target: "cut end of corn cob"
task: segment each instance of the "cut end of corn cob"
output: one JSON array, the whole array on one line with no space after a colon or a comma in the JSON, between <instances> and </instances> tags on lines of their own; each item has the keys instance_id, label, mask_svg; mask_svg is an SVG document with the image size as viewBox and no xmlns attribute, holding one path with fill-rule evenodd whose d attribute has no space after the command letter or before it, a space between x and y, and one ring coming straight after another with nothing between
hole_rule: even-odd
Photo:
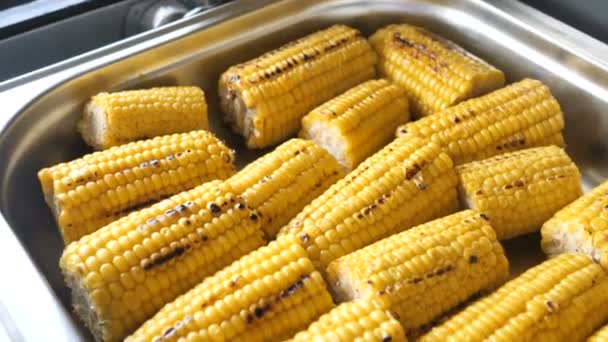
<instances>
[{"instance_id":1,"label":"cut end of corn cob","mask_svg":"<svg viewBox=\"0 0 608 342\"><path fill-rule=\"evenodd\" d=\"M273 239L279 230L301 211L307 204L320 195L330 186L343 176L343 172L339 164L328 152L311 141L299 139L292 139L277 147L274 151L267 154L250 164L227 181L231 184L235 192L242 196L250 206L258 211L263 229L268 239Z\"/></svg>"},{"instance_id":2,"label":"cut end of corn cob","mask_svg":"<svg viewBox=\"0 0 608 342\"><path fill-rule=\"evenodd\" d=\"M300 332L290 341L295 342L324 341L339 341L344 342L367 341L398 342L405 342L407 339L399 322L393 317L389 311L383 309L380 304L376 303L373 299L365 299L342 304L322 316L305 330Z\"/></svg>"},{"instance_id":3,"label":"cut end of corn cob","mask_svg":"<svg viewBox=\"0 0 608 342\"><path fill-rule=\"evenodd\" d=\"M167 305L129 337L126 341L174 341L184 338L205 341L247 341L251 342L286 339L305 327L320 315L332 309L333 303L322 277L314 268L306 253L295 238L287 236L278 239L246 255L212 276L207 278L200 284L171 303Z\"/></svg>"},{"instance_id":4,"label":"cut end of corn cob","mask_svg":"<svg viewBox=\"0 0 608 342\"><path fill-rule=\"evenodd\" d=\"M558 102L552 95L548 87L536 80L525 79L486 95L465 101L429 116L399 127L397 131L397 136L408 134L430 139L440 144L453 160L456 165L526 148L551 145L564 146L562 131L564 127L564 117Z\"/></svg>"},{"instance_id":5,"label":"cut end of corn cob","mask_svg":"<svg viewBox=\"0 0 608 342\"><path fill-rule=\"evenodd\" d=\"M60 164L40 170L38 175L46 201L54 214L64 240L66 244L76 240L131 212L147 206L169 196L194 187L212 179L226 179L234 173L234 153L211 133L203 130L179 134L168 135L115 147L88 155L70 162Z\"/></svg>"},{"instance_id":6,"label":"cut end of corn cob","mask_svg":"<svg viewBox=\"0 0 608 342\"><path fill-rule=\"evenodd\" d=\"M587 338L587 342L608 342L608 324L593 334L588 340Z\"/></svg>"},{"instance_id":7,"label":"cut end of corn cob","mask_svg":"<svg viewBox=\"0 0 608 342\"><path fill-rule=\"evenodd\" d=\"M330 152L345 169L351 170L369 156L377 151L392 140L394 130L399 125L409 121L409 113L407 96L403 88L384 79L368 81L357 86L316 108L302 119L302 129L298 135L303 138L312 140Z\"/></svg>"},{"instance_id":8,"label":"cut end of corn cob","mask_svg":"<svg viewBox=\"0 0 608 342\"><path fill-rule=\"evenodd\" d=\"M455 211L458 205L456 191L457 181L452 162L437 144L415 137L407 139L398 138L362 163L344 178L340 180L312 202L286 226L282 228L280 235L291 234L295 235L305 247L318 269L323 273L330 262L342 256L383 238L435 218L449 214Z\"/></svg>"},{"instance_id":9,"label":"cut end of corn cob","mask_svg":"<svg viewBox=\"0 0 608 342\"><path fill-rule=\"evenodd\" d=\"M420 225L402 233L392 236L340 258L331 263L328 269L329 282L339 300L346 301L361 298L379 297L388 303L388 307L408 332L422 327L479 292L491 290L500 285L507 279L509 266L503 249L498 241L487 217L483 214L471 210L467 210Z\"/></svg>"},{"instance_id":10,"label":"cut end of corn cob","mask_svg":"<svg viewBox=\"0 0 608 342\"><path fill-rule=\"evenodd\" d=\"M265 243L257 213L249 208L243 199L235 195L227 184L220 181L213 181L173 196L139 212L135 212L67 246L60 261L61 268L72 291L73 302L75 310L99 341L118 341L124 338L164 305L223 267Z\"/></svg>"},{"instance_id":11,"label":"cut end of corn cob","mask_svg":"<svg viewBox=\"0 0 608 342\"><path fill-rule=\"evenodd\" d=\"M561 208L578 198L582 193L580 174L577 167L562 148L554 146L547 146L512 152L490 158L461 165L456 168L460 182L459 191L462 205L468 208L475 209L489 216L499 239L506 239L536 231Z\"/></svg>"},{"instance_id":12,"label":"cut end of corn cob","mask_svg":"<svg viewBox=\"0 0 608 342\"><path fill-rule=\"evenodd\" d=\"M162 135L184 132L201 129L208 129L207 106L202 88L188 86L181 86L179 87L164 87L108 93L104 92L92 97L91 101L86 105L83 116L78 126L83 138L87 144L99 150L142 139L146 139Z\"/></svg>"},{"instance_id":13,"label":"cut end of corn cob","mask_svg":"<svg viewBox=\"0 0 608 342\"><path fill-rule=\"evenodd\" d=\"M380 76L386 76L405 88L409 94L412 113L420 117L429 115L453 105L461 101L487 93L503 86L505 82L504 74L500 71L479 58L469 53L454 43L419 27L403 24L394 24L380 29L370 37L370 43L378 54L378 69Z\"/></svg>"},{"instance_id":14,"label":"cut end of corn cob","mask_svg":"<svg viewBox=\"0 0 608 342\"><path fill-rule=\"evenodd\" d=\"M422 342L437 341L557 341L582 341L608 319L608 276L604 270L583 254L563 254L531 269L507 283L490 295L472 304L421 338Z\"/></svg>"},{"instance_id":15,"label":"cut end of corn cob","mask_svg":"<svg viewBox=\"0 0 608 342\"><path fill-rule=\"evenodd\" d=\"M221 77L219 84L219 91L222 109L225 114L225 121L230 124L235 131L245 137L249 148L261 148L275 144L296 133L300 127L300 119L312 109L348 89L375 76L376 55L367 41L358 30L342 25L335 25L327 29L314 33L250 61L230 68Z\"/></svg>"},{"instance_id":16,"label":"cut end of corn cob","mask_svg":"<svg viewBox=\"0 0 608 342\"><path fill-rule=\"evenodd\" d=\"M608 270L608 180L602 184L557 212L551 219L544 224L541 230L542 238L541 246L546 253L551 256L568 252L579 252L587 255Z\"/></svg>"}]
</instances>

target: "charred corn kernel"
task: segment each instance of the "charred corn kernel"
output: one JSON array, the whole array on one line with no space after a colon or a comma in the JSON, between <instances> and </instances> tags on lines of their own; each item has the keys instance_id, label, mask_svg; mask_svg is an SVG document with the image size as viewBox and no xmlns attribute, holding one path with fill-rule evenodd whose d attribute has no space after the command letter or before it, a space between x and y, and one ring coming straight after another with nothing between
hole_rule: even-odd
<instances>
[{"instance_id":1,"label":"charred corn kernel","mask_svg":"<svg viewBox=\"0 0 608 342\"><path fill-rule=\"evenodd\" d=\"M329 283L340 300L381 297L408 332L427 324L477 293L495 288L507 279L509 265L503 250L486 216L471 210L466 210L415 227L407 231L392 236L340 258L331 263L328 269Z\"/></svg>"},{"instance_id":2,"label":"charred corn kernel","mask_svg":"<svg viewBox=\"0 0 608 342\"><path fill-rule=\"evenodd\" d=\"M180 86L178 87L165 87L109 93L105 92L93 96L85 108L83 116L78 126L85 142L96 149L103 149L137 140L151 138L157 136L208 128L207 107L204 94L201 88L188 86Z\"/></svg>"},{"instance_id":3,"label":"charred corn kernel","mask_svg":"<svg viewBox=\"0 0 608 342\"><path fill-rule=\"evenodd\" d=\"M463 206L480 211L489 216L499 239L506 239L539 230L542 224L560 209L580 196L582 192L580 174L577 167L562 148L554 146L547 146L512 152L490 158L461 165L456 168L460 182L459 191Z\"/></svg>"},{"instance_id":4,"label":"charred corn kernel","mask_svg":"<svg viewBox=\"0 0 608 342\"><path fill-rule=\"evenodd\" d=\"M408 102L406 94L403 88L385 79L368 81L357 86L316 108L302 119L302 128L299 135L303 138L313 140L332 154L346 169L351 170L366 158L377 151L392 140L394 129L409 120Z\"/></svg>"},{"instance_id":5,"label":"charred corn kernel","mask_svg":"<svg viewBox=\"0 0 608 342\"><path fill-rule=\"evenodd\" d=\"M315 271L303 248L291 237L282 237L248 254L217 273L171 303L167 305L129 337L126 341L172 341L183 340L218 341L245 341L249 342L286 339L306 326L320 315L333 307L333 303L320 274Z\"/></svg>"},{"instance_id":6,"label":"charred corn kernel","mask_svg":"<svg viewBox=\"0 0 608 342\"><path fill-rule=\"evenodd\" d=\"M588 339L587 338L587 342L608 342L608 325L607 325L602 328L596 332Z\"/></svg>"},{"instance_id":7,"label":"charred corn kernel","mask_svg":"<svg viewBox=\"0 0 608 342\"><path fill-rule=\"evenodd\" d=\"M319 270L323 272L330 262L342 256L383 238L427 221L454 212L457 207L457 178L450 159L437 144L415 137L407 139L398 138L362 163L346 177L340 180L312 202L286 226L282 228L280 235L292 234L298 237Z\"/></svg>"},{"instance_id":8,"label":"charred corn kernel","mask_svg":"<svg viewBox=\"0 0 608 342\"><path fill-rule=\"evenodd\" d=\"M409 94L412 113L419 117L429 115L453 105L461 101L487 93L503 86L506 80L503 73L479 58L467 52L456 44L419 27L403 24L387 26L379 30L370 37L370 42L378 56L378 70L380 75L388 77L405 88Z\"/></svg>"},{"instance_id":9,"label":"charred corn kernel","mask_svg":"<svg viewBox=\"0 0 608 342\"><path fill-rule=\"evenodd\" d=\"M441 145L457 165L467 162L486 158L507 152L532 147L551 145L564 146L562 132L564 125L564 118L559 105L547 86L536 80L525 79L481 97L465 101L417 121L402 125L397 131L397 135L409 134L431 139Z\"/></svg>"},{"instance_id":10,"label":"charred corn kernel","mask_svg":"<svg viewBox=\"0 0 608 342\"><path fill-rule=\"evenodd\" d=\"M66 244L76 240L131 212L149 205L161 199L194 187L206 181L214 179L225 179L234 173L234 153L212 134L206 131L200 130L182 134L168 135L115 147L102 151L90 154L78 159L40 170L38 174L47 203L54 213L61 233Z\"/></svg>"},{"instance_id":11,"label":"charred corn kernel","mask_svg":"<svg viewBox=\"0 0 608 342\"><path fill-rule=\"evenodd\" d=\"M343 176L343 172L337 162L327 151L310 141L299 139L291 139L278 147L272 152L251 163L242 170L228 180L235 192L241 195L250 206L258 211L264 232L269 239L274 238L280 228L286 224L294 217L310 202Z\"/></svg>"},{"instance_id":12,"label":"charred corn kernel","mask_svg":"<svg viewBox=\"0 0 608 342\"><path fill-rule=\"evenodd\" d=\"M307 330L299 332L291 341L294 342L306 342L310 341L321 342L327 341L358 342L377 342L381 341L386 342L406 342L406 338L403 329L397 320L393 318L390 312L384 310L380 304L368 299L364 299L342 304L322 316L308 327Z\"/></svg>"},{"instance_id":13,"label":"charred corn kernel","mask_svg":"<svg viewBox=\"0 0 608 342\"><path fill-rule=\"evenodd\" d=\"M608 270L608 180L587 194L579 198L559 211L549 220L543 226L541 230L542 240L541 245L545 253L552 256L567 252L578 252L586 254Z\"/></svg>"},{"instance_id":14,"label":"charred corn kernel","mask_svg":"<svg viewBox=\"0 0 608 342\"><path fill-rule=\"evenodd\" d=\"M342 25L335 25L327 29L314 33L250 61L229 68L221 77L219 83L219 91L222 109L225 114L225 121L230 124L235 131L245 137L248 148L259 148L275 144L296 133L300 127L300 119L312 109L348 89L375 76L376 55L367 41L358 30Z\"/></svg>"},{"instance_id":15,"label":"charred corn kernel","mask_svg":"<svg viewBox=\"0 0 608 342\"><path fill-rule=\"evenodd\" d=\"M257 212L249 209L243 199L235 195L228 185L219 181L213 181L173 196L150 207L131 214L67 246L60 261L61 268L72 291L72 297L75 310L99 341L118 341L124 338L163 306L201 281L245 254L265 244Z\"/></svg>"},{"instance_id":16,"label":"charred corn kernel","mask_svg":"<svg viewBox=\"0 0 608 342\"><path fill-rule=\"evenodd\" d=\"M421 338L421 342L438 341L522 341L582 341L604 322L608 319L608 276L600 267L587 257L581 254L563 254L531 269L504 285L495 292L469 306Z\"/></svg>"}]
</instances>

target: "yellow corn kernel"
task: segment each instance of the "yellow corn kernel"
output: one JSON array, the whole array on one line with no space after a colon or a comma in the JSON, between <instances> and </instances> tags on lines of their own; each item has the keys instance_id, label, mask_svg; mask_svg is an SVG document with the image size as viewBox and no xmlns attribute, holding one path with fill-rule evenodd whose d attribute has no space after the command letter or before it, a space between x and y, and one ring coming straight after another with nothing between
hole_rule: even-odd
<instances>
[{"instance_id":1,"label":"yellow corn kernel","mask_svg":"<svg viewBox=\"0 0 608 342\"><path fill-rule=\"evenodd\" d=\"M467 341L471 342L482 341L582 341L608 319L608 275L589 258L581 254L563 254L531 269L504 285L495 292L469 306L421 338L421 342L442 341Z\"/></svg>"},{"instance_id":2,"label":"yellow corn kernel","mask_svg":"<svg viewBox=\"0 0 608 342\"><path fill-rule=\"evenodd\" d=\"M248 148L260 148L278 143L297 132L300 127L300 119L312 109L348 89L375 76L376 55L367 41L358 30L342 25L336 25L309 35L250 61L232 67L222 74L219 83L219 91L222 109L225 114L225 121L231 125L233 130L245 137Z\"/></svg>"},{"instance_id":3,"label":"yellow corn kernel","mask_svg":"<svg viewBox=\"0 0 608 342\"><path fill-rule=\"evenodd\" d=\"M409 121L408 100L403 88L384 79L367 81L316 108L302 119L302 128L299 134L302 138L311 139L330 152L345 169L351 170L373 153L377 151L392 140L394 131L399 125Z\"/></svg>"},{"instance_id":4,"label":"yellow corn kernel","mask_svg":"<svg viewBox=\"0 0 608 342\"><path fill-rule=\"evenodd\" d=\"M382 308L381 304L369 299L364 299L342 304L322 316L308 327L307 330L299 332L290 342L306 342L310 341L321 342L339 341L344 342L405 342L407 339L401 326L397 320L393 318L390 312Z\"/></svg>"},{"instance_id":5,"label":"yellow corn kernel","mask_svg":"<svg viewBox=\"0 0 608 342\"><path fill-rule=\"evenodd\" d=\"M586 254L608 270L608 180L600 185L587 194L579 198L559 211L549 220L543 226L541 230L542 238L541 246L546 253L551 256L567 252L578 252Z\"/></svg>"},{"instance_id":6,"label":"yellow corn kernel","mask_svg":"<svg viewBox=\"0 0 608 342\"><path fill-rule=\"evenodd\" d=\"M207 278L200 284L171 303L167 305L125 341L156 341L161 342L183 340L212 341L279 341L289 337L306 326L320 315L332 309L333 305L332 299L320 274L316 272L304 249L291 237L282 237L246 255L212 276Z\"/></svg>"},{"instance_id":7,"label":"yellow corn kernel","mask_svg":"<svg viewBox=\"0 0 608 342\"><path fill-rule=\"evenodd\" d=\"M245 254L265 244L258 214L249 209L243 199L234 195L228 184L213 180L191 190L173 196L150 207L131 214L67 246L60 261L60 266L71 289L74 308L76 312L99 341L117 341L123 339L166 304L201 281Z\"/></svg>"},{"instance_id":8,"label":"yellow corn kernel","mask_svg":"<svg viewBox=\"0 0 608 342\"><path fill-rule=\"evenodd\" d=\"M507 152L533 147L549 145L564 146L562 132L564 125L564 117L558 102L552 95L548 87L536 80L525 79L483 96L465 101L414 122L406 124L398 128L397 135L408 134L428 138L440 144L453 160L456 165L471 161L483 159Z\"/></svg>"},{"instance_id":9,"label":"yellow corn kernel","mask_svg":"<svg viewBox=\"0 0 608 342\"><path fill-rule=\"evenodd\" d=\"M410 332L430 323L444 313L481 291L488 291L498 286L507 279L509 266L503 248L497 240L495 233L485 215L471 210L467 210L420 225L402 233L392 236L340 258L331 263L328 269L329 282L340 301L379 297L387 303L390 310L406 330Z\"/></svg>"},{"instance_id":10,"label":"yellow corn kernel","mask_svg":"<svg viewBox=\"0 0 608 342\"><path fill-rule=\"evenodd\" d=\"M512 152L490 158L461 165L456 168L460 182L460 197L464 206L480 211L489 216L499 239L507 239L539 230L542 224L560 209L580 196L582 192L580 174L577 167L562 148L554 146L547 146Z\"/></svg>"},{"instance_id":11,"label":"yellow corn kernel","mask_svg":"<svg viewBox=\"0 0 608 342\"><path fill-rule=\"evenodd\" d=\"M343 172L337 162L327 151L310 141L299 139L291 139L278 147L272 152L251 163L228 180L235 192L243 197L250 206L258 211L264 232L269 239L274 238L280 228L286 224L309 203L324 192L331 185L343 176Z\"/></svg>"},{"instance_id":12,"label":"yellow corn kernel","mask_svg":"<svg viewBox=\"0 0 608 342\"><path fill-rule=\"evenodd\" d=\"M587 342L608 342L608 324L593 334L588 340L587 338Z\"/></svg>"},{"instance_id":13,"label":"yellow corn kernel","mask_svg":"<svg viewBox=\"0 0 608 342\"><path fill-rule=\"evenodd\" d=\"M140 90L134 90L111 93L104 92L92 97L86 107L78 128L85 142L96 149L104 149L142 139L146 139L162 135L187 132L193 130L208 129L207 106L204 93L200 87L184 86L176 87L163 87Z\"/></svg>"},{"instance_id":14,"label":"yellow corn kernel","mask_svg":"<svg viewBox=\"0 0 608 342\"><path fill-rule=\"evenodd\" d=\"M234 173L234 153L210 132L201 130L186 133L162 136L153 139L135 142L86 155L81 158L40 170L38 174L47 203L54 213L61 233L66 244L76 240L131 212L149 205L169 196L194 187L212 179L225 179Z\"/></svg>"},{"instance_id":15,"label":"yellow corn kernel","mask_svg":"<svg viewBox=\"0 0 608 342\"><path fill-rule=\"evenodd\" d=\"M457 178L450 159L437 144L415 137L406 139L402 138L397 139L366 160L348 175L340 180L312 202L286 226L281 229L280 235L292 234L298 237L307 250L317 269L323 272L330 262L342 256L383 238L422 223L454 212L457 208Z\"/></svg>"},{"instance_id":16,"label":"yellow corn kernel","mask_svg":"<svg viewBox=\"0 0 608 342\"><path fill-rule=\"evenodd\" d=\"M403 24L393 24L380 29L370 37L370 43L378 55L378 71L381 76L390 78L405 88L408 92L412 113L418 117L427 116L464 100L488 93L503 86L505 82L504 74L500 71L479 58L467 52L456 44L419 27Z\"/></svg>"}]
</instances>

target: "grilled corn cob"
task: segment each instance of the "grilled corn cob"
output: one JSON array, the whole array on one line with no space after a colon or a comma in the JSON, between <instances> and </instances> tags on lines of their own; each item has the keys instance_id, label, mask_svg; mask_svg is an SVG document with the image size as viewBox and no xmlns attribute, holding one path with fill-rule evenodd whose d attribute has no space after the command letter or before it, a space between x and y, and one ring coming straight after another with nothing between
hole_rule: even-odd
<instances>
[{"instance_id":1,"label":"grilled corn cob","mask_svg":"<svg viewBox=\"0 0 608 342\"><path fill-rule=\"evenodd\" d=\"M342 25L335 25L327 29L314 33L250 61L230 68L220 77L219 90L222 110L226 114L225 119L235 131L245 137L249 148L259 148L275 144L297 132L302 117L312 109L357 84L375 76L374 65L376 61L376 56L367 41L358 30Z\"/></svg>"},{"instance_id":2,"label":"grilled corn cob","mask_svg":"<svg viewBox=\"0 0 608 342\"><path fill-rule=\"evenodd\" d=\"M602 328L593 334L587 341L588 342L608 342L608 325L607 325Z\"/></svg>"},{"instance_id":3,"label":"grilled corn cob","mask_svg":"<svg viewBox=\"0 0 608 342\"><path fill-rule=\"evenodd\" d=\"M191 188L211 179L225 179L234 173L234 153L212 134L203 130L164 136L148 140L135 142L88 155L70 162L43 169L38 174L47 203L51 208L56 218L63 238L66 243L74 241L135 210L146 206L163 198Z\"/></svg>"},{"instance_id":4,"label":"grilled corn cob","mask_svg":"<svg viewBox=\"0 0 608 342\"><path fill-rule=\"evenodd\" d=\"M124 338L164 305L188 290L208 276L245 254L265 244L257 212L249 209L241 197L235 196L228 185L216 180L171 197L150 207L131 214L69 245L64 252L59 264L71 289L75 310L99 341L118 341Z\"/></svg>"},{"instance_id":5,"label":"grilled corn cob","mask_svg":"<svg viewBox=\"0 0 608 342\"><path fill-rule=\"evenodd\" d=\"M208 128L207 107L204 94L201 88L181 86L182 87L165 87L109 93L105 92L95 95L86 106L81 120L78 127L86 143L97 149L103 149L137 140L151 138L157 136Z\"/></svg>"},{"instance_id":6,"label":"grilled corn cob","mask_svg":"<svg viewBox=\"0 0 608 342\"><path fill-rule=\"evenodd\" d=\"M397 139L366 160L348 175L340 180L310 204L286 226L282 228L280 235L293 234L299 238L319 270L323 272L331 261L385 237L438 217L451 213L457 209L457 178L450 158L434 143L415 137L406 139L402 138Z\"/></svg>"},{"instance_id":7,"label":"grilled corn cob","mask_svg":"<svg viewBox=\"0 0 608 342\"><path fill-rule=\"evenodd\" d=\"M608 180L587 194L581 197L559 211L549 220L544 224L541 230L542 238L541 246L546 253L552 256L566 252L580 252L586 254L601 264L604 268L608 269Z\"/></svg>"},{"instance_id":8,"label":"grilled corn cob","mask_svg":"<svg viewBox=\"0 0 608 342\"><path fill-rule=\"evenodd\" d=\"M322 316L308 327L307 330L300 332L290 341L295 342L306 342L310 341L321 342L328 341L359 342L370 341L368 342L381 341L403 342L407 340L403 330L398 321L394 319L390 313L382 308L380 304L376 303L372 300L363 299L342 304Z\"/></svg>"},{"instance_id":9,"label":"grilled corn cob","mask_svg":"<svg viewBox=\"0 0 608 342\"><path fill-rule=\"evenodd\" d=\"M544 222L560 209L580 196L582 192L580 174L576 166L562 148L554 146L547 146L512 152L487 159L464 164L456 168L460 182L460 197L464 206L478 210L489 216L499 239L506 239L538 230Z\"/></svg>"},{"instance_id":10,"label":"grilled corn cob","mask_svg":"<svg viewBox=\"0 0 608 342\"><path fill-rule=\"evenodd\" d=\"M562 132L564 125L564 118L558 102L551 94L549 88L535 80L525 79L481 97L465 101L417 121L402 125L397 131L397 136L408 134L428 138L442 145L456 165L471 161L478 160L511 151L538 146L551 145L564 146Z\"/></svg>"},{"instance_id":11,"label":"grilled corn cob","mask_svg":"<svg viewBox=\"0 0 608 342\"><path fill-rule=\"evenodd\" d=\"M509 282L487 297L474 303L422 337L421 342L440 341L515 341L519 342L532 341L582 341L608 318L608 276L600 267L587 257L581 254L563 254L531 269Z\"/></svg>"},{"instance_id":12,"label":"grilled corn cob","mask_svg":"<svg viewBox=\"0 0 608 342\"><path fill-rule=\"evenodd\" d=\"M503 86L505 81L503 73L479 58L467 52L459 46L452 42L437 36L419 27L403 24L390 25L379 30L370 37L370 43L378 55L378 70L380 75L388 77L404 87L409 94L412 113L419 117L429 115L453 105L461 101L487 93Z\"/></svg>"},{"instance_id":13,"label":"grilled corn cob","mask_svg":"<svg viewBox=\"0 0 608 342\"><path fill-rule=\"evenodd\" d=\"M385 79L368 81L357 86L316 108L302 119L302 129L300 133L301 138L311 139L329 151L346 169L351 170L370 155L374 153L392 140L394 130L400 125L408 121L409 117L407 96L403 88Z\"/></svg>"},{"instance_id":14,"label":"grilled corn cob","mask_svg":"<svg viewBox=\"0 0 608 342\"><path fill-rule=\"evenodd\" d=\"M340 258L331 263L328 269L329 282L340 300L350 300L360 298L380 297L388 303L390 309L407 331L418 329L478 292L494 288L506 280L509 266L503 250L486 216L471 210L467 210L420 225L402 233L392 236Z\"/></svg>"},{"instance_id":15,"label":"grilled corn cob","mask_svg":"<svg viewBox=\"0 0 608 342\"><path fill-rule=\"evenodd\" d=\"M315 271L303 248L299 246L295 238L283 237L243 257L204 281L196 287L166 306L136 331L127 341L176 341L180 339L207 341L246 341L250 342L285 339L306 326L320 315L332 309L333 303L320 274Z\"/></svg>"},{"instance_id":16,"label":"grilled corn cob","mask_svg":"<svg viewBox=\"0 0 608 342\"><path fill-rule=\"evenodd\" d=\"M279 229L286 224L310 202L343 176L343 172L337 162L327 151L310 141L299 139L291 139L278 147L273 151L253 162L228 180L235 192L242 196L249 205L258 211L264 232L269 239L274 238Z\"/></svg>"}]
</instances>

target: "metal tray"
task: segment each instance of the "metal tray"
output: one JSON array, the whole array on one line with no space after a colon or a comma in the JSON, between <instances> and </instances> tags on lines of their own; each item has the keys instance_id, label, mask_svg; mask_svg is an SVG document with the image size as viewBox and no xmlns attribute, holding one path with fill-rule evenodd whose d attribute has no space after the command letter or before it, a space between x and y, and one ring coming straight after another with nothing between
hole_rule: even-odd
<instances>
[{"instance_id":1,"label":"metal tray","mask_svg":"<svg viewBox=\"0 0 608 342\"><path fill-rule=\"evenodd\" d=\"M202 86L207 92L212 129L236 151L241 166L263 153L246 150L241 139L230 133L222 124L217 102L216 86L219 74L231 65L248 59L296 38L335 23L344 23L358 28L368 35L380 26L395 22L408 22L426 27L458 43L504 70L510 82L529 77L540 79L550 86L566 113L568 150L582 170L586 190L608 176L608 144L603 138L608 132L608 47L593 39L518 2L503 0L389 0L371 1L321 0L247 1L243 0L70 60L0 86L0 100L3 110L0 119L0 211L0 321L14 340L78 341L91 338L70 313L69 294L57 266L63 246L55 224L44 200L35 173L42 167L78 157L88 151L74 128L85 101L92 95L101 91L177 84ZM543 260L538 235L533 234L506 242L513 275Z\"/></svg>"}]
</instances>

